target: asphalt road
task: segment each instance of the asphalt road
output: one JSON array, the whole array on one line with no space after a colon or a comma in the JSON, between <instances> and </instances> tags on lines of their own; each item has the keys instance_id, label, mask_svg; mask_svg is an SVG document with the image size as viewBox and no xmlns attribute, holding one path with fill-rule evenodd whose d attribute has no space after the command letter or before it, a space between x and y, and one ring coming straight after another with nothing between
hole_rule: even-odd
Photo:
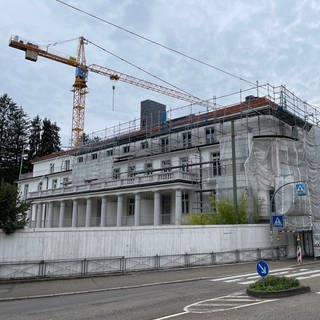
<instances>
[{"instance_id":1,"label":"asphalt road","mask_svg":"<svg viewBox=\"0 0 320 320\"><path fill-rule=\"evenodd\" d=\"M303 284L311 286L312 292L294 297L277 299L256 299L246 296L245 292L248 282L256 280L255 263L189 269L160 272L144 272L118 276L100 277L85 279L62 280L20 283L0 283L0 319L47 320L81 319L136 320L162 320L169 319L178 320L224 319L234 320L255 319L268 320L275 319L279 320L286 319L296 320L305 319L311 319L315 320L320 318L320 262L305 263L301 266L296 266L294 261L283 261L269 263L271 272L275 272L287 275L295 274Z\"/></svg>"}]
</instances>

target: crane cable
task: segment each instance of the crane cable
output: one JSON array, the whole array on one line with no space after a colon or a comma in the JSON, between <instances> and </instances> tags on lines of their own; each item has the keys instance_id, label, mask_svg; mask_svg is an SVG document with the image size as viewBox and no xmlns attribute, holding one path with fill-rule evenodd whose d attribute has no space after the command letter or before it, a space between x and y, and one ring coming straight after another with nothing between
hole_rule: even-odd
<instances>
[{"instance_id":1,"label":"crane cable","mask_svg":"<svg viewBox=\"0 0 320 320\"><path fill-rule=\"evenodd\" d=\"M182 56L188 59L196 62L206 66L210 68L223 73L229 76L248 83L248 84L255 85L257 84L242 77L225 70L219 67L213 65L197 58L195 58L185 53L175 49L168 47L168 46L151 39L121 26L111 22L94 14L67 3L61 0L55 0L63 5L87 15L104 23L112 26L137 37L158 46Z\"/></svg>"},{"instance_id":2,"label":"crane cable","mask_svg":"<svg viewBox=\"0 0 320 320\"><path fill-rule=\"evenodd\" d=\"M87 39L85 39L87 42L100 49L105 52L122 61L133 67L158 80L166 84L179 91L189 95L192 96L192 94L186 91L167 81L155 75L139 66L119 56L107 49ZM206 101L208 100L203 100Z\"/></svg>"}]
</instances>

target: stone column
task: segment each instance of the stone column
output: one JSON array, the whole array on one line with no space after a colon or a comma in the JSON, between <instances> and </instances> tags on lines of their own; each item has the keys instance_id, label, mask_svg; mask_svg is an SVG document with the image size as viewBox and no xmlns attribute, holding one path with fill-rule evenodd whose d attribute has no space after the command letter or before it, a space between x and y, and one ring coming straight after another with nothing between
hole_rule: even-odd
<instances>
[{"instance_id":1,"label":"stone column","mask_svg":"<svg viewBox=\"0 0 320 320\"><path fill-rule=\"evenodd\" d=\"M63 199L60 203L59 219L59 228L62 228L64 225L65 209L65 202Z\"/></svg>"},{"instance_id":2,"label":"stone column","mask_svg":"<svg viewBox=\"0 0 320 320\"><path fill-rule=\"evenodd\" d=\"M42 210L42 204L37 204L36 207L37 205L36 214L36 228L40 228L41 226Z\"/></svg>"},{"instance_id":3,"label":"stone column","mask_svg":"<svg viewBox=\"0 0 320 320\"><path fill-rule=\"evenodd\" d=\"M32 220L34 216L35 221L34 219L34 223L36 224L37 214L37 204L33 203L32 206L31 218L30 219L29 226L33 228L34 227L36 226L34 224L33 226Z\"/></svg>"},{"instance_id":4,"label":"stone column","mask_svg":"<svg viewBox=\"0 0 320 320\"><path fill-rule=\"evenodd\" d=\"M51 202L53 201L49 202L48 211L47 221L47 225L46 227L50 228L52 227L53 213L53 202Z\"/></svg>"},{"instance_id":5,"label":"stone column","mask_svg":"<svg viewBox=\"0 0 320 320\"><path fill-rule=\"evenodd\" d=\"M78 217L78 200L76 199L73 200L72 217L72 227L77 227Z\"/></svg>"},{"instance_id":6,"label":"stone column","mask_svg":"<svg viewBox=\"0 0 320 320\"><path fill-rule=\"evenodd\" d=\"M155 193L154 191L154 225L157 226L160 224L160 194L157 190Z\"/></svg>"},{"instance_id":7,"label":"stone column","mask_svg":"<svg viewBox=\"0 0 320 320\"><path fill-rule=\"evenodd\" d=\"M177 225L181 225L182 206L182 191L180 190L176 190L175 193L175 224Z\"/></svg>"},{"instance_id":8,"label":"stone column","mask_svg":"<svg viewBox=\"0 0 320 320\"><path fill-rule=\"evenodd\" d=\"M42 203L41 206L41 227L44 228L45 226L47 211L47 203Z\"/></svg>"},{"instance_id":9,"label":"stone column","mask_svg":"<svg viewBox=\"0 0 320 320\"><path fill-rule=\"evenodd\" d=\"M107 225L107 211L106 213L107 205L107 197L105 196L101 198L101 215L100 226L103 227Z\"/></svg>"},{"instance_id":10,"label":"stone column","mask_svg":"<svg viewBox=\"0 0 320 320\"><path fill-rule=\"evenodd\" d=\"M141 204L141 197L140 193L136 193L135 195L135 199L134 216L134 224L135 226L139 226L140 224L140 220Z\"/></svg>"},{"instance_id":11,"label":"stone column","mask_svg":"<svg viewBox=\"0 0 320 320\"><path fill-rule=\"evenodd\" d=\"M91 198L87 198L86 202L86 206L85 221L85 227L90 227L91 225L92 208L92 200Z\"/></svg>"},{"instance_id":12,"label":"stone column","mask_svg":"<svg viewBox=\"0 0 320 320\"><path fill-rule=\"evenodd\" d=\"M122 223L122 219L123 207L123 195L118 195L117 200L117 227L120 227Z\"/></svg>"}]
</instances>

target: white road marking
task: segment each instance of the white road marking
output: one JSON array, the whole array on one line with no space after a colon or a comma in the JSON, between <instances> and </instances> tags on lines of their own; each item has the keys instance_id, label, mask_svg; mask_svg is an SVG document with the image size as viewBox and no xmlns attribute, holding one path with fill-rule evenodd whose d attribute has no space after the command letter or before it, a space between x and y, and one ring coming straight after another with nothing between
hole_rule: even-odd
<instances>
[{"instance_id":1,"label":"white road marking","mask_svg":"<svg viewBox=\"0 0 320 320\"><path fill-rule=\"evenodd\" d=\"M309 274L310 275L315 273L319 273L320 271L320 270L309 270L311 271L307 271L295 273L293 273L285 276L288 277L294 277L301 276Z\"/></svg>"},{"instance_id":2,"label":"white road marking","mask_svg":"<svg viewBox=\"0 0 320 320\"><path fill-rule=\"evenodd\" d=\"M163 320L172 318L177 317L181 315L183 315L189 313L189 311L185 311L185 312L178 313L166 316L160 318L152 319L155 320Z\"/></svg>"},{"instance_id":3,"label":"white road marking","mask_svg":"<svg viewBox=\"0 0 320 320\"><path fill-rule=\"evenodd\" d=\"M239 278L240 277L244 277L252 275L256 275L256 273L248 273L250 274L245 274L232 276L221 278L212 279L209 281L214 281L212 282L219 281L223 281L231 279Z\"/></svg>"},{"instance_id":4,"label":"white road marking","mask_svg":"<svg viewBox=\"0 0 320 320\"><path fill-rule=\"evenodd\" d=\"M230 276L221 278L211 279L210 281L216 282L219 281L232 282L237 281L233 279L246 278L247 278L251 276L254 276L258 278L256 271L255 273L240 274L238 275ZM289 272L289 270L293 270L293 268L289 267L291 268L285 268L277 269L270 271L270 274L273 274L281 272Z\"/></svg>"},{"instance_id":5,"label":"white road marking","mask_svg":"<svg viewBox=\"0 0 320 320\"><path fill-rule=\"evenodd\" d=\"M289 268L278 269L270 271L270 274L275 275L282 275L286 277L295 277L299 280L302 280L311 278L320 277L320 270L310 270L305 268L301 268L297 269L291 267ZM221 278L213 279L209 280L214 282L221 281L228 283L236 283L236 282L243 285L246 285L254 283L260 276L255 273L250 273L246 274L242 274Z\"/></svg>"},{"instance_id":6,"label":"white road marking","mask_svg":"<svg viewBox=\"0 0 320 320\"><path fill-rule=\"evenodd\" d=\"M318 274L309 275L311 276L299 277L297 277L298 280L302 280L312 278L319 277L320 275L320 273L316 273Z\"/></svg>"},{"instance_id":7,"label":"white road marking","mask_svg":"<svg viewBox=\"0 0 320 320\"><path fill-rule=\"evenodd\" d=\"M269 302L275 301L279 299L262 300L253 298L248 296L240 296L229 295L206 300L200 301L196 303L187 306L183 309L191 313L211 313L223 311L232 310ZM229 304L224 302L239 302L236 304ZM221 308L215 309L209 307L215 307L213 306L219 307L221 306L225 308ZM242 302L251 302L251 303L242 304ZM221 301L221 303L218 302Z\"/></svg>"}]
</instances>

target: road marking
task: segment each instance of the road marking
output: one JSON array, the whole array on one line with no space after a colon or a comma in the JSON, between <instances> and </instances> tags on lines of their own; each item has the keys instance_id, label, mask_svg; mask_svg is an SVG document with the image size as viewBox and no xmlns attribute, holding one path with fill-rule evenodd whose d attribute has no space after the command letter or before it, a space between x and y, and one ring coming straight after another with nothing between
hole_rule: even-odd
<instances>
[{"instance_id":1,"label":"road marking","mask_svg":"<svg viewBox=\"0 0 320 320\"><path fill-rule=\"evenodd\" d=\"M259 299L245 295L241 292L237 292L232 294L204 300L191 304L185 307L183 312L173 314L154 319L152 320L164 320L182 316L183 315L191 313L195 313L199 314L220 312L230 310L235 310L241 308L248 307L261 304L276 301L279 299L271 299L265 300Z\"/></svg>"},{"instance_id":2,"label":"road marking","mask_svg":"<svg viewBox=\"0 0 320 320\"><path fill-rule=\"evenodd\" d=\"M189 313L188 311L184 311L184 312L174 314L166 316L160 318L152 319L155 320L163 320L172 318L177 317L181 315L183 315Z\"/></svg>"},{"instance_id":3,"label":"road marking","mask_svg":"<svg viewBox=\"0 0 320 320\"><path fill-rule=\"evenodd\" d=\"M271 299L265 300L257 299L252 297L240 295L229 295L205 300L194 303L185 307L184 310L190 313L211 313L237 309L251 306L278 300L279 299ZM243 303L245 302L252 302L250 303Z\"/></svg>"},{"instance_id":4,"label":"road marking","mask_svg":"<svg viewBox=\"0 0 320 320\"><path fill-rule=\"evenodd\" d=\"M289 267L291 268L287 268L272 270L269 274L276 275L282 275L286 277L295 277L299 280L303 280L311 278L320 277L320 270L318 269L314 270L310 270L305 268L301 268L297 269L298 268ZM222 281L228 283L236 283L244 285L246 285L254 283L260 276L255 273L248 273L246 274L242 274L221 278L211 279L210 281L216 282L218 281Z\"/></svg>"},{"instance_id":5,"label":"road marking","mask_svg":"<svg viewBox=\"0 0 320 320\"><path fill-rule=\"evenodd\" d=\"M320 276L320 273L316 273L318 274L314 274L309 276L301 277L297 277L298 280L302 280L307 279L318 277Z\"/></svg>"}]
</instances>

